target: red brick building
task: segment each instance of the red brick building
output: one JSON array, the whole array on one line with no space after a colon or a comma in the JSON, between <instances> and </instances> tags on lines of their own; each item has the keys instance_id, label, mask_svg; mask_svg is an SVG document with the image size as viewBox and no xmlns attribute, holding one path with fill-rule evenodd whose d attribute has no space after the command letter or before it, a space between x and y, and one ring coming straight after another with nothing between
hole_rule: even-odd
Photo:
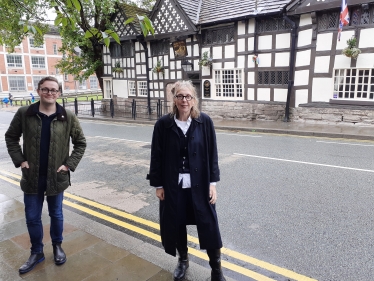
<instances>
[{"instance_id":1,"label":"red brick building","mask_svg":"<svg viewBox=\"0 0 374 281\"><path fill-rule=\"evenodd\" d=\"M95 75L91 76L88 80L81 83L75 80L74 76L61 73L55 66L62 57L62 53L58 51L62 44L60 36L52 31L44 36L44 45L35 47L33 37L26 37L19 46L16 47L14 53L8 53L6 47L0 45L0 93L5 93L10 92L14 93L21 92L27 93L35 91L38 83L44 76L53 76L57 78L61 84L63 91L80 90L96 90L100 87L97 79Z\"/></svg>"}]
</instances>

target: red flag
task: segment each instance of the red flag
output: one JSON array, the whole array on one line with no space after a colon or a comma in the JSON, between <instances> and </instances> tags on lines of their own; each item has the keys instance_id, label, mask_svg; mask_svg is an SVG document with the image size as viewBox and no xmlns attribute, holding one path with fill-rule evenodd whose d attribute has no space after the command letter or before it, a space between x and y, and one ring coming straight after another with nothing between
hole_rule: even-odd
<instances>
[{"instance_id":1,"label":"red flag","mask_svg":"<svg viewBox=\"0 0 374 281\"><path fill-rule=\"evenodd\" d=\"M350 20L349 15L348 7L347 4L347 0L342 0L341 10L339 23L338 40L339 42L340 40L341 32L344 26L348 25Z\"/></svg>"}]
</instances>

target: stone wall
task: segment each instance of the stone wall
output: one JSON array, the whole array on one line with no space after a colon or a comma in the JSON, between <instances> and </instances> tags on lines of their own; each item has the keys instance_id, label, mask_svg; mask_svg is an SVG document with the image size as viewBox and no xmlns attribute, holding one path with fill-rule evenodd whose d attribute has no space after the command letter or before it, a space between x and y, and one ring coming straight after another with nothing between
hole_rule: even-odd
<instances>
[{"instance_id":1,"label":"stone wall","mask_svg":"<svg viewBox=\"0 0 374 281\"><path fill-rule=\"evenodd\" d=\"M353 123L370 124L374 124L374 106L366 106L344 105L336 105L329 103L312 103L299 106L301 107L291 109L291 121L299 122L320 123Z\"/></svg>"},{"instance_id":2,"label":"stone wall","mask_svg":"<svg viewBox=\"0 0 374 281\"><path fill-rule=\"evenodd\" d=\"M281 102L264 102L242 101L223 101L207 100L203 100L201 106L202 111L207 114L212 118L217 119L240 120L247 120L251 121L258 120L265 120L274 121L283 120L285 111L285 103Z\"/></svg>"}]
</instances>

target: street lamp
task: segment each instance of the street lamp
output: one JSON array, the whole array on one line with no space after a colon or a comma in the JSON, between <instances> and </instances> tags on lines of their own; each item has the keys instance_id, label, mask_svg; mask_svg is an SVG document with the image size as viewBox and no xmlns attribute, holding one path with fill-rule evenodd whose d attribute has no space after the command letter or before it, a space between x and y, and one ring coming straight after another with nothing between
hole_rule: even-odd
<instances>
[{"instance_id":1,"label":"street lamp","mask_svg":"<svg viewBox=\"0 0 374 281\"><path fill-rule=\"evenodd\" d=\"M189 73L187 72L192 72L193 70L193 64L187 60L183 60L181 63L181 66L184 71L184 72Z\"/></svg>"}]
</instances>

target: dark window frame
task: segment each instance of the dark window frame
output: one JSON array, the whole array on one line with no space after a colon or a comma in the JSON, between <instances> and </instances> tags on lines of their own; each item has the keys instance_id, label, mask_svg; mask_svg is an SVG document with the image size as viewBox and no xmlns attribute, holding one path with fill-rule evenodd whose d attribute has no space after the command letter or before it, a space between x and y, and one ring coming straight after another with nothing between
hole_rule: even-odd
<instances>
[{"instance_id":1,"label":"dark window frame","mask_svg":"<svg viewBox=\"0 0 374 281\"><path fill-rule=\"evenodd\" d=\"M170 41L168 40L163 40L161 41L153 41L150 43L151 51L151 55L154 56L165 55L169 54L170 50Z\"/></svg>"},{"instance_id":2,"label":"dark window frame","mask_svg":"<svg viewBox=\"0 0 374 281\"><path fill-rule=\"evenodd\" d=\"M206 29L202 30L202 45L219 45L230 44L234 42L235 42L235 26L233 25L229 25L231 26L227 26L218 28L210 29Z\"/></svg>"}]
</instances>

